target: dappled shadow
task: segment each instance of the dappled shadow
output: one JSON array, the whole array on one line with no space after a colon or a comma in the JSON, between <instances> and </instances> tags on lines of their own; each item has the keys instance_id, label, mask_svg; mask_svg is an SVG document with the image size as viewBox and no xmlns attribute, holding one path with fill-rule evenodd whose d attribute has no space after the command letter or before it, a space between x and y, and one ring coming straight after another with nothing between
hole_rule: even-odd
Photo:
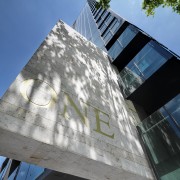
<instances>
[{"instance_id":1,"label":"dappled shadow","mask_svg":"<svg viewBox=\"0 0 180 180\"><path fill-rule=\"evenodd\" d=\"M8 149L3 155L8 156L12 158L29 162L67 173L71 173L78 176L84 177L85 175L91 179L99 177L106 179L118 178L119 174L123 173L123 177L129 178L135 176L135 174L146 177L152 177L146 161L141 147L137 138L135 127L133 121L133 115L129 112L124 99L120 93L115 69L112 68L105 53L60 21L53 29L37 51L28 63L3 97L0 106L0 112L4 112L8 115L12 116L16 119L9 118L7 115L7 120L4 124L4 128L21 135L29 139L26 143L22 143L13 150L20 149L14 154L11 153L12 149ZM102 173L99 169L103 169L105 163L109 171ZM126 170L130 175L125 174ZM96 170L93 165L97 166Z\"/></svg>"}]
</instances>

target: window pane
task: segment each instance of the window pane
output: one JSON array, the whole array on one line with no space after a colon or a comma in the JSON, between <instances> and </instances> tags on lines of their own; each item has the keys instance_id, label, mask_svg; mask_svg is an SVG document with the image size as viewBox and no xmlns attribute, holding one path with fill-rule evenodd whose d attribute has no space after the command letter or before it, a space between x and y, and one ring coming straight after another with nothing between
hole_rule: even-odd
<instances>
[{"instance_id":1,"label":"window pane","mask_svg":"<svg viewBox=\"0 0 180 180\"><path fill-rule=\"evenodd\" d=\"M18 174L18 175L16 179L18 180L22 180L22 179L26 180L27 175L29 171L30 164L23 162L21 162L20 168Z\"/></svg>"},{"instance_id":2,"label":"window pane","mask_svg":"<svg viewBox=\"0 0 180 180\"><path fill-rule=\"evenodd\" d=\"M135 30L130 24L120 36L110 49L109 51L109 55L114 59L118 58L117 57L128 44L135 36L137 34L137 30Z\"/></svg>"},{"instance_id":3,"label":"window pane","mask_svg":"<svg viewBox=\"0 0 180 180\"><path fill-rule=\"evenodd\" d=\"M105 23L104 22L100 29L101 33L104 32L104 31L107 27Z\"/></svg>"},{"instance_id":4,"label":"window pane","mask_svg":"<svg viewBox=\"0 0 180 180\"><path fill-rule=\"evenodd\" d=\"M108 13L109 12L105 11L102 16L103 20L107 15Z\"/></svg>"},{"instance_id":5,"label":"window pane","mask_svg":"<svg viewBox=\"0 0 180 180\"><path fill-rule=\"evenodd\" d=\"M138 32L134 30L134 27L133 29L131 25L126 28L126 29L121 35L118 39L118 40L124 49L127 45L128 45L130 41L134 38L137 33Z\"/></svg>"},{"instance_id":6,"label":"window pane","mask_svg":"<svg viewBox=\"0 0 180 180\"><path fill-rule=\"evenodd\" d=\"M115 34L119 27L120 27L120 23L116 20L113 24L111 30L114 34Z\"/></svg>"},{"instance_id":7,"label":"window pane","mask_svg":"<svg viewBox=\"0 0 180 180\"><path fill-rule=\"evenodd\" d=\"M132 61L134 61L140 70L143 74L146 79L152 75L155 71L165 63L167 59L152 47L150 43L148 43L134 58Z\"/></svg>"},{"instance_id":8,"label":"window pane","mask_svg":"<svg viewBox=\"0 0 180 180\"><path fill-rule=\"evenodd\" d=\"M171 115L179 128L180 128L180 94L177 96L168 103L165 105L165 107L167 110Z\"/></svg>"},{"instance_id":9,"label":"window pane","mask_svg":"<svg viewBox=\"0 0 180 180\"><path fill-rule=\"evenodd\" d=\"M98 26L102 23L103 19L101 17L100 19L97 23Z\"/></svg>"},{"instance_id":10,"label":"window pane","mask_svg":"<svg viewBox=\"0 0 180 180\"><path fill-rule=\"evenodd\" d=\"M114 17L110 15L108 19L106 19L106 24L109 25L109 24L112 20Z\"/></svg>"},{"instance_id":11,"label":"window pane","mask_svg":"<svg viewBox=\"0 0 180 180\"><path fill-rule=\"evenodd\" d=\"M104 10L102 9L101 9L97 16L96 15L95 20L98 20L99 16L100 17Z\"/></svg>"},{"instance_id":12,"label":"window pane","mask_svg":"<svg viewBox=\"0 0 180 180\"><path fill-rule=\"evenodd\" d=\"M104 38L109 32L109 29L107 29L103 35L102 37Z\"/></svg>"},{"instance_id":13,"label":"window pane","mask_svg":"<svg viewBox=\"0 0 180 180\"><path fill-rule=\"evenodd\" d=\"M44 172L44 168L36 165L31 164L29 170L27 177L27 179L25 180L30 180L35 179L41 174Z\"/></svg>"},{"instance_id":14,"label":"window pane","mask_svg":"<svg viewBox=\"0 0 180 180\"><path fill-rule=\"evenodd\" d=\"M111 16L109 13L108 16L107 16L105 21L106 23Z\"/></svg>"},{"instance_id":15,"label":"window pane","mask_svg":"<svg viewBox=\"0 0 180 180\"><path fill-rule=\"evenodd\" d=\"M164 107L161 108L157 111L144 120L137 126L140 128L141 132L141 136L144 142L149 153L149 156L154 166L159 177L158 179L164 180L169 179L177 180L179 179L180 169L180 130L175 124L168 111L175 112L179 109L180 105L179 101L180 95L179 95L165 105L165 109Z\"/></svg>"},{"instance_id":16,"label":"window pane","mask_svg":"<svg viewBox=\"0 0 180 180\"><path fill-rule=\"evenodd\" d=\"M120 87L122 90L125 97L127 97L139 87L143 82L144 81L141 75L141 74L138 69L134 66L130 69L127 67L126 67L120 72L120 76L119 79L121 83L120 82Z\"/></svg>"},{"instance_id":17,"label":"window pane","mask_svg":"<svg viewBox=\"0 0 180 180\"><path fill-rule=\"evenodd\" d=\"M119 54L123 49L123 48L117 40L109 50L109 55L113 58L111 59L116 59Z\"/></svg>"},{"instance_id":18,"label":"window pane","mask_svg":"<svg viewBox=\"0 0 180 180\"><path fill-rule=\"evenodd\" d=\"M115 19L110 26L110 28L114 35L116 32L122 24L124 22L122 20L118 19L119 20Z\"/></svg>"},{"instance_id":19,"label":"window pane","mask_svg":"<svg viewBox=\"0 0 180 180\"><path fill-rule=\"evenodd\" d=\"M104 41L107 42L112 36L112 35L109 31L104 38Z\"/></svg>"}]
</instances>

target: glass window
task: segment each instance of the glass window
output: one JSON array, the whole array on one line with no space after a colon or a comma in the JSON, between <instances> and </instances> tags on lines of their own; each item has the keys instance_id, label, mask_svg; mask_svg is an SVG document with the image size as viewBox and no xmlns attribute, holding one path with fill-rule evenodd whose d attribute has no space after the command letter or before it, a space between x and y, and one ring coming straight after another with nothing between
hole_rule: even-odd
<instances>
[{"instance_id":1,"label":"glass window","mask_svg":"<svg viewBox=\"0 0 180 180\"><path fill-rule=\"evenodd\" d=\"M100 28L101 33L104 32L104 31L107 27L105 23L103 23L103 24Z\"/></svg>"},{"instance_id":2,"label":"glass window","mask_svg":"<svg viewBox=\"0 0 180 180\"><path fill-rule=\"evenodd\" d=\"M132 28L131 24L130 27L129 25L123 33L122 33L118 39L118 40L123 48L125 48L129 43L135 36L137 33L138 32L133 29L135 28Z\"/></svg>"},{"instance_id":3,"label":"glass window","mask_svg":"<svg viewBox=\"0 0 180 180\"><path fill-rule=\"evenodd\" d=\"M18 180L29 180L36 179L39 175L43 173L44 169L43 167L42 169L42 167L31 164L25 163L26 162L21 162L20 168L18 172L18 174L16 178Z\"/></svg>"},{"instance_id":4,"label":"glass window","mask_svg":"<svg viewBox=\"0 0 180 180\"><path fill-rule=\"evenodd\" d=\"M180 165L179 167L180 161L180 131L179 127L175 124L173 118L177 119L176 118L172 116L173 112L178 112L180 107L180 95L178 95L164 106L144 120L138 125L141 131L141 138L142 138L149 153L148 153L152 163L160 180L167 180L169 179L178 180L180 176ZM179 119L180 119L178 115L177 117Z\"/></svg>"},{"instance_id":5,"label":"glass window","mask_svg":"<svg viewBox=\"0 0 180 180\"><path fill-rule=\"evenodd\" d=\"M109 50L109 55L114 59L116 59L119 54L123 49L119 42L117 40Z\"/></svg>"},{"instance_id":6,"label":"glass window","mask_svg":"<svg viewBox=\"0 0 180 180\"><path fill-rule=\"evenodd\" d=\"M109 27L111 30L112 28L117 21L117 19L114 19L110 26Z\"/></svg>"},{"instance_id":7,"label":"glass window","mask_svg":"<svg viewBox=\"0 0 180 180\"><path fill-rule=\"evenodd\" d=\"M26 162L21 162L20 168L18 172L18 174L16 178L18 180L24 179L25 180L27 179L28 171L29 173L30 164L24 163Z\"/></svg>"},{"instance_id":8,"label":"glass window","mask_svg":"<svg viewBox=\"0 0 180 180\"><path fill-rule=\"evenodd\" d=\"M146 79L152 75L155 71L165 63L167 59L155 49L154 48L151 44L152 43L148 43L134 58L132 61L134 61L137 66L140 70Z\"/></svg>"},{"instance_id":9,"label":"glass window","mask_svg":"<svg viewBox=\"0 0 180 180\"><path fill-rule=\"evenodd\" d=\"M95 45L101 48L105 47L104 46L104 44L101 38L99 38L101 37L97 38L94 42Z\"/></svg>"},{"instance_id":10,"label":"glass window","mask_svg":"<svg viewBox=\"0 0 180 180\"><path fill-rule=\"evenodd\" d=\"M110 15L108 19L106 19L106 24L109 25L111 21L112 21L114 17Z\"/></svg>"},{"instance_id":11,"label":"glass window","mask_svg":"<svg viewBox=\"0 0 180 180\"><path fill-rule=\"evenodd\" d=\"M105 20L104 24L106 22L107 18L110 18L110 14L107 16L107 18L103 16L100 18L97 23L98 26L101 25L102 22ZM105 20L106 19L106 20Z\"/></svg>"},{"instance_id":12,"label":"glass window","mask_svg":"<svg viewBox=\"0 0 180 180\"><path fill-rule=\"evenodd\" d=\"M103 11L101 15L101 18L104 19L103 16L104 15L106 11Z\"/></svg>"},{"instance_id":13,"label":"glass window","mask_svg":"<svg viewBox=\"0 0 180 180\"><path fill-rule=\"evenodd\" d=\"M103 23L101 27L100 26L100 30L104 27L102 26L107 26Z\"/></svg>"},{"instance_id":14,"label":"glass window","mask_svg":"<svg viewBox=\"0 0 180 180\"><path fill-rule=\"evenodd\" d=\"M1 169L0 174L0 179L3 179L5 175L10 164L9 158L8 158L1 156L0 157L0 167L1 167L0 171ZM5 164L4 165L3 164L4 162ZM3 166L5 167L2 167L2 164Z\"/></svg>"},{"instance_id":15,"label":"glass window","mask_svg":"<svg viewBox=\"0 0 180 180\"><path fill-rule=\"evenodd\" d=\"M111 27L111 31L115 34L119 27L120 27L120 23L116 20L112 23Z\"/></svg>"},{"instance_id":16,"label":"glass window","mask_svg":"<svg viewBox=\"0 0 180 180\"><path fill-rule=\"evenodd\" d=\"M97 11L95 7L93 11L92 12L94 16Z\"/></svg>"},{"instance_id":17,"label":"glass window","mask_svg":"<svg viewBox=\"0 0 180 180\"><path fill-rule=\"evenodd\" d=\"M30 180L35 179L41 174L44 172L44 168L41 167L36 165L31 164L29 170L28 177L27 175L27 180Z\"/></svg>"},{"instance_id":18,"label":"glass window","mask_svg":"<svg viewBox=\"0 0 180 180\"><path fill-rule=\"evenodd\" d=\"M110 39L112 36L111 32L106 31L109 32L104 36L104 40L106 43L109 39L110 41Z\"/></svg>"},{"instance_id":19,"label":"glass window","mask_svg":"<svg viewBox=\"0 0 180 180\"><path fill-rule=\"evenodd\" d=\"M176 96L175 98L165 105L165 107L167 110L171 115L177 126L180 128L180 95Z\"/></svg>"},{"instance_id":20,"label":"glass window","mask_svg":"<svg viewBox=\"0 0 180 180\"><path fill-rule=\"evenodd\" d=\"M122 90L125 97L127 97L139 87L143 82L144 81L140 72L134 65L130 70L128 67L125 67L120 73L119 80L121 83L120 82L120 87Z\"/></svg>"},{"instance_id":21,"label":"glass window","mask_svg":"<svg viewBox=\"0 0 180 180\"><path fill-rule=\"evenodd\" d=\"M151 42L150 42L128 63L127 68L129 69L128 73L133 72L134 74L131 73L131 78L133 75L140 76L138 77L142 80L141 81L137 80L139 78L137 77L133 80L141 84L147 79L161 66L165 63L167 59L157 51L156 50L152 45L151 47ZM133 89L132 87L130 92L128 89L130 88L128 87L133 85L128 83L130 83L130 81L124 81L125 86L124 84L123 88L128 88L126 89L122 89L125 93L126 91L125 97L129 96L133 91L140 86L133 86ZM122 73L126 73L123 70L120 74L120 75L123 79L122 74ZM122 47L124 47L123 44L122 42ZM140 71L140 75L139 73ZM127 83L129 84L126 84ZM137 88L134 88L135 87Z\"/></svg>"},{"instance_id":22,"label":"glass window","mask_svg":"<svg viewBox=\"0 0 180 180\"><path fill-rule=\"evenodd\" d=\"M130 24L120 36L117 40L112 46L109 50L109 55L114 59L118 58L117 57L128 44L135 36L137 34L137 30L135 30Z\"/></svg>"},{"instance_id":23,"label":"glass window","mask_svg":"<svg viewBox=\"0 0 180 180\"><path fill-rule=\"evenodd\" d=\"M103 9L101 8L99 8L96 12L95 16L94 14L95 20L96 18L99 14L100 13L101 13Z\"/></svg>"},{"instance_id":24,"label":"glass window","mask_svg":"<svg viewBox=\"0 0 180 180\"><path fill-rule=\"evenodd\" d=\"M104 20L107 15L108 13L106 10L102 15L103 16L101 16Z\"/></svg>"},{"instance_id":25,"label":"glass window","mask_svg":"<svg viewBox=\"0 0 180 180\"><path fill-rule=\"evenodd\" d=\"M19 165L8 178L8 180L14 180L18 170Z\"/></svg>"},{"instance_id":26,"label":"glass window","mask_svg":"<svg viewBox=\"0 0 180 180\"><path fill-rule=\"evenodd\" d=\"M104 38L109 32L109 29L107 29L104 33L102 37Z\"/></svg>"},{"instance_id":27,"label":"glass window","mask_svg":"<svg viewBox=\"0 0 180 180\"><path fill-rule=\"evenodd\" d=\"M98 26L102 23L103 19L101 17L97 23Z\"/></svg>"},{"instance_id":28,"label":"glass window","mask_svg":"<svg viewBox=\"0 0 180 180\"><path fill-rule=\"evenodd\" d=\"M108 15L105 20L106 23L111 16L111 14L108 14Z\"/></svg>"},{"instance_id":29,"label":"glass window","mask_svg":"<svg viewBox=\"0 0 180 180\"><path fill-rule=\"evenodd\" d=\"M95 18L95 20L98 20L101 15L104 11L102 8Z\"/></svg>"}]
</instances>

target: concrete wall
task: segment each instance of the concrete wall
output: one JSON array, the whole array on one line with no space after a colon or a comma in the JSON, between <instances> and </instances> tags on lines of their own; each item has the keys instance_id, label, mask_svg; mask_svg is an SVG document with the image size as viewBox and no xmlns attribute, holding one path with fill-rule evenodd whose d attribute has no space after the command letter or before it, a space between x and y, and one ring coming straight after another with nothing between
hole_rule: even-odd
<instances>
[{"instance_id":1,"label":"concrete wall","mask_svg":"<svg viewBox=\"0 0 180 180\"><path fill-rule=\"evenodd\" d=\"M115 69L111 67L106 53L97 48L63 22L59 21L25 67L17 77L3 97L0 103L0 154L15 159L35 164L55 170L90 179L96 180L105 179L118 180L129 179L127 180L153 179L152 175L140 144L137 137L133 113L128 109L117 84L117 78Z\"/></svg>"}]
</instances>

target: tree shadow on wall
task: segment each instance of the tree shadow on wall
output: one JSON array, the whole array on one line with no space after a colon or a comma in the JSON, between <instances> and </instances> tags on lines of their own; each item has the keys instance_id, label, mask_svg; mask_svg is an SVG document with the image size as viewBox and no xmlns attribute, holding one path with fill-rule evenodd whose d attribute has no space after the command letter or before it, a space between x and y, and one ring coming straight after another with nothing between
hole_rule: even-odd
<instances>
[{"instance_id":1,"label":"tree shadow on wall","mask_svg":"<svg viewBox=\"0 0 180 180\"><path fill-rule=\"evenodd\" d=\"M91 43L87 41L61 22L56 25L46 39L41 45L7 92L2 98L1 107L6 113L19 119L14 125L12 131L27 137L27 142L23 145L15 148L19 149L19 154L12 154L12 158L50 168L58 171L60 169L64 172L77 174L74 169L81 168L85 172L89 172L88 166L84 166L84 163L88 163L87 156L91 159L111 165L115 162L121 167L120 159L115 158L117 155L130 160L135 159L134 154L140 157L143 153L134 134L133 126L130 115L124 105L124 99L120 93L114 71L107 60L107 55L97 48ZM110 116L110 126L108 134L116 133L113 139L93 131L96 129L96 118L95 109ZM98 173L98 168L93 168L93 162L89 161L89 166L93 172ZM67 169L68 161L72 163L72 169ZM105 174L110 177L112 173L106 172ZM30 154L28 158L21 153ZM33 139L35 139L37 147L35 147ZM114 156L115 150L117 154ZM71 154L76 154L76 157ZM58 168L57 164L61 165ZM142 168L142 174L144 173Z\"/></svg>"}]
</instances>

